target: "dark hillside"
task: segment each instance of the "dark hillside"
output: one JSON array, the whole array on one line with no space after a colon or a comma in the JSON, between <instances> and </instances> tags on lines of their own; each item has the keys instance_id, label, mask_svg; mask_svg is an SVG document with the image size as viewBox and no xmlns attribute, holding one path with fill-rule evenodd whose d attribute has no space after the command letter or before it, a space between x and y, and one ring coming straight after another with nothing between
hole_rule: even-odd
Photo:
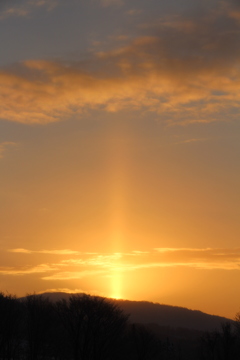
<instances>
[{"instance_id":1,"label":"dark hillside","mask_svg":"<svg viewBox=\"0 0 240 360\"><path fill-rule=\"evenodd\" d=\"M190 309L174 306L164 305L156 303L146 302L142 301L138 301L116 300L117 304L127 313L130 314L130 321L134 323L142 323L144 324L155 323L162 326L167 326L177 328L181 327L182 328L194 329L204 331L212 331L216 329L220 329L222 323L232 321L223 317L211 315L195 310L188 310Z\"/></svg>"},{"instance_id":2,"label":"dark hillside","mask_svg":"<svg viewBox=\"0 0 240 360\"><path fill-rule=\"evenodd\" d=\"M127 314L130 314L129 319L131 323L152 324L174 328L180 328L193 329L203 331L209 331L220 330L221 324L227 321L232 322L233 321L223 317L207 314L200 311L174 306L165 305L143 301L115 300L111 300L115 303ZM70 297L72 294L62 293L45 293L44 295L54 302L62 298L66 299Z\"/></svg>"}]
</instances>

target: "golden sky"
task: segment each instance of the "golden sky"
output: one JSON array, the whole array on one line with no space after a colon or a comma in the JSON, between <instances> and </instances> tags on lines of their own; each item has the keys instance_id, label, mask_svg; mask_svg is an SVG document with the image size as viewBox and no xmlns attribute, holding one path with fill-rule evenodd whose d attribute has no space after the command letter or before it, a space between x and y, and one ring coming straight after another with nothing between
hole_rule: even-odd
<instances>
[{"instance_id":1,"label":"golden sky","mask_svg":"<svg viewBox=\"0 0 240 360\"><path fill-rule=\"evenodd\" d=\"M133 300L145 300L197 309L213 314L234 317L240 306L238 284L240 273L239 223L240 215L240 125L239 121L240 85L240 7L237 1L210 0L206 1L171 0L167 3L151 0L74 0L27 0L11 1L3 0L0 4L0 44L2 51L0 62L0 290L21 296L27 293L50 291L83 292Z\"/></svg>"}]
</instances>

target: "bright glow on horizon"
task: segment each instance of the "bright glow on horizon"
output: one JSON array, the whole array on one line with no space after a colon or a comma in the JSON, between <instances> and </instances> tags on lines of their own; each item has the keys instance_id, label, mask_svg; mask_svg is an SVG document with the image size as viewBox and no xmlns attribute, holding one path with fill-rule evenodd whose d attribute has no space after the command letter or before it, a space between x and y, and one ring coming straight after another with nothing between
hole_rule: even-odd
<instances>
[{"instance_id":1,"label":"bright glow on horizon","mask_svg":"<svg viewBox=\"0 0 240 360\"><path fill-rule=\"evenodd\" d=\"M112 292L110 296L112 298L117 299L121 299L122 297L122 275L118 270L114 270L112 275L111 278L111 284Z\"/></svg>"}]
</instances>

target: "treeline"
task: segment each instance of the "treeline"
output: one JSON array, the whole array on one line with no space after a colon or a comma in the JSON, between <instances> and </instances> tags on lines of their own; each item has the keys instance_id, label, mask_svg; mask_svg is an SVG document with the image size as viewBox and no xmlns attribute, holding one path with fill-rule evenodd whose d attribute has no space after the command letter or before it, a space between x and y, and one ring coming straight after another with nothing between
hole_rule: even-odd
<instances>
[{"instance_id":1,"label":"treeline","mask_svg":"<svg viewBox=\"0 0 240 360\"><path fill-rule=\"evenodd\" d=\"M54 360L112 360L129 359L144 360L159 359L160 354L168 351L167 344L163 344L159 339L142 326L129 324L127 315L115 304L109 300L99 297L87 295L71 295L68 300L53 302L42 295L29 295L20 300L10 295L0 294L0 360L18 360L22 359L31 360L49 359Z\"/></svg>"},{"instance_id":2,"label":"treeline","mask_svg":"<svg viewBox=\"0 0 240 360\"><path fill-rule=\"evenodd\" d=\"M235 360L240 359L240 321L239 314L236 315L235 323L233 324L229 322L222 323L220 331L216 331L205 333L201 339L201 355L203 360Z\"/></svg>"},{"instance_id":3,"label":"treeline","mask_svg":"<svg viewBox=\"0 0 240 360\"><path fill-rule=\"evenodd\" d=\"M0 293L0 360L117 360L198 360L234 360L240 358L240 321L236 321L235 328L229 323L222 324L222 330L204 334L199 332L171 329L166 329L165 333L161 331L159 326L146 326L130 323L127 315L120 309L118 305L110 300L85 294L71 295L68 300L53 302L42 295L29 295L22 299L18 299L13 296Z\"/></svg>"}]
</instances>

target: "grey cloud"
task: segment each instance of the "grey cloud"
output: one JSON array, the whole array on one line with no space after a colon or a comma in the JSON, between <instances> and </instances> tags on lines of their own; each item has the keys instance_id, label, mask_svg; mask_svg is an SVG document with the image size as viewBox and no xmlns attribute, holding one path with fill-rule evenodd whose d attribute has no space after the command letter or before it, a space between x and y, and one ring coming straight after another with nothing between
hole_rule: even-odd
<instances>
[{"instance_id":1,"label":"grey cloud","mask_svg":"<svg viewBox=\"0 0 240 360\"><path fill-rule=\"evenodd\" d=\"M21 4L23 4L25 0L0 0L0 12L2 9L6 9L5 8Z\"/></svg>"},{"instance_id":2,"label":"grey cloud","mask_svg":"<svg viewBox=\"0 0 240 360\"><path fill-rule=\"evenodd\" d=\"M93 54L87 63L67 63L47 61L26 61L14 69L4 69L0 74L1 79L0 94L5 100L0 115L3 119L28 123L45 123L57 121L61 118L76 115L80 116L82 111L88 109L101 109L107 111L118 111L125 108L133 110L143 108L160 114L163 118L172 122L184 123L195 122L206 122L224 120L226 114L233 119L239 117L239 108L240 94L239 90L240 76L239 66L240 54L240 20L233 18L232 13L233 6L224 4L213 10L185 16L174 16L162 18L153 25L145 25L141 30L144 34L133 40L125 46L115 48L110 51Z\"/></svg>"},{"instance_id":3,"label":"grey cloud","mask_svg":"<svg viewBox=\"0 0 240 360\"><path fill-rule=\"evenodd\" d=\"M30 14L35 10L43 7L44 8L48 11L50 11L56 7L58 3L59 0L21 0L17 1L13 0L8 0L10 1L5 0L5 1L0 2L0 20L9 18L10 17L24 17Z\"/></svg>"}]
</instances>

